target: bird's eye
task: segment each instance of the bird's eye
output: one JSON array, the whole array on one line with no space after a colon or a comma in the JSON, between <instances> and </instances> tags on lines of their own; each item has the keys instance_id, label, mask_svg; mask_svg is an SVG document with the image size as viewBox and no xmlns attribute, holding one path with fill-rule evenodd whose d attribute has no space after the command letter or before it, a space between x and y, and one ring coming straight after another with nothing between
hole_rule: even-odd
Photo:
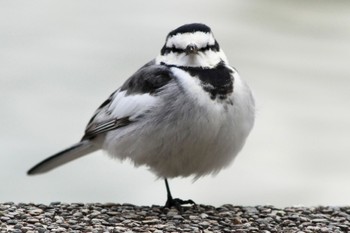
<instances>
[{"instance_id":1,"label":"bird's eye","mask_svg":"<svg viewBox=\"0 0 350 233\"><path fill-rule=\"evenodd\" d=\"M214 51L219 51L219 47L218 44L211 45L207 44L207 45L198 49L198 51L203 52L211 50Z\"/></svg>"},{"instance_id":2,"label":"bird's eye","mask_svg":"<svg viewBox=\"0 0 350 233\"><path fill-rule=\"evenodd\" d=\"M164 47L164 49L162 51L163 54L167 54L172 52L173 53L182 53L186 51L183 49L177 48L174 46L170 47Z\"/></svg>"},{"instance_id":3,"label":"bird's eye","mask_svg":"<svg viewBox=\"0 0 350 233\"><path fill-rule=\"evenodd\" d=\"M200 52L206 52L204 51L209 50L209 46L208 43L205 47L201 47L197 50Z\"/></svg>"}]
</instances>

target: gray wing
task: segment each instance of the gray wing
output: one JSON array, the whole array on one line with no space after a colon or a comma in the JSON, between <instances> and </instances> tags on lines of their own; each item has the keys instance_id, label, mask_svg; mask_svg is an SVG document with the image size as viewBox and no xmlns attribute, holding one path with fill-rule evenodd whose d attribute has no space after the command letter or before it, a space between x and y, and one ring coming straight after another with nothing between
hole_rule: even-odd
<instances>
[{"instance_id":1,"label":"gray wing","mask_svg":"<svg viewBox=\"0 0 350 233\"><path fill-rule=\"evenodd\" d=\"M91 139L103 133L131 124L136 120L132 120L134 112L133 109L138 106L137 98L129 98L129 97L146 94L153 96L157 96L158 92L173 79L172 75L169 68L163 65L156 65L154 59L152 61L143 66L122 85L118 90L111 94L107 100L103 102L99 108L95 112L87 126L82 140ZM120 112L127 112L118 116L112 113L114 112L118 112L118 109L111 109L114 108L118 108L120 105ZM118 104L118 102L122 102L129 101L127 106L124 104ZM130 108L130 112L124 107Z\"/></svg>"},{"instance_id":2,"label":"gray wing","mask_svg":"<svg viewBox=\"0 0 350 233\"><path fill-rule=\"evenodd\" d=\"M155 101L158 92L172 80L172 76L168 67L161 65L156 65L154 61L151 61L141 68L122 85L122 87L110 95L108 99L102 103L100 107L96 111L86 127L85 134L80 142L62 151L55 154L36 165L28 171L28 175L33 175L47 172L55 168L63 165L69 162L91 153L99 149L91 140L97 136L109 131L124 127L131 124L138 119L134 116L140 113L140 108L144 111L149 111L149 109Z\"/></svg>"}]
</instances>

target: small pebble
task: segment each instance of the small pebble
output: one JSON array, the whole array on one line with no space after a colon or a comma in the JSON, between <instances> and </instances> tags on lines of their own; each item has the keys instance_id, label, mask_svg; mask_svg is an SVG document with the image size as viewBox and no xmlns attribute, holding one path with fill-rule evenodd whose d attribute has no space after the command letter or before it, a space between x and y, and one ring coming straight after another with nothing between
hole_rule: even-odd
<instances>
[{"instance_id":1,"label":"small pebble","mask_svg":"<svg viewBox=\"0 0 350 233\"><path fill-rule=\"evenodd\" d=\"M34 214L34 216L37 215L41 214L43 211L42 209L32 209L34 210L30 210L29 213L29 214L33 216Z\"/></svg>"},{"instance_id":2,"label":"small pebble","mask_svg":"<svg viewBox=\"0 0 350 233\"><path fill-rule=\"evenodd\" d=\"M204 222L200 222L199 225L206 227L209 227L210 225L210 223L206 221L202 221Z\"/></svg>"},{"instance_id":3,"label":"small pebble","mask_svg":"<svg viewBox=\"0 0 350 233\"><path fill-rule=\"evenodd\" d=\"M27 203L18 203L9 202L0 204L0 232L36 232L40 233L55 232L91 232L95 233L106 232L153 232L157 233L178 232L238 232L242 233L257 232L267 233L288 232L310 233L317 232L323 233L332 232L350 232L350 206L338 207L287 207L282 209L271 206L250 206L250 207L227 205L216 208L212 206L199 205L195 208L187 208L181 213L173 208L169 209L158 206L137 206L130 204L119 204L109 203L105 204L95 203L74 203L70 204L58 202L54 202L49 205Z\"/></svg>"},{"instance_id":4,"label":"small pebble","mask_svg":"<svg viewBox=\"0 0 350 233\"><path fill-rule=\"evenodd\" d=\"M178 215L173 215L172 218L174 219L181 220L184 218L182 216L177 214Z\"/></svg>"},{"instance_id":5,"label":"small pebble","mask_svg":"<svg viewBox=\"0 0 350 233\"><path fill-rule=\"evenodd\" d=\"M35 218L30 218L29 220L28 218L26 222L33 224L39 222L39 220Z\"/></svg>"}]
</instances>

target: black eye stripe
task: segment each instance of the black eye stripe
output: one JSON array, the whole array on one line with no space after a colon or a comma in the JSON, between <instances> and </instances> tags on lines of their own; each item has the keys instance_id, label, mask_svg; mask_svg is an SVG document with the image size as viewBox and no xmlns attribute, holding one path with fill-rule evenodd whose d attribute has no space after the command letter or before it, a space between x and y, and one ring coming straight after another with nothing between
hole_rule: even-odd
<instances>
[{"instance_id":1,"label":"black eye stripe","mask_svg":"<svg viewBox=\"0 0 350 233\"><path fill-rule=\"evenodd\" d=\"M169 52L177 53L181 53L186 51L183 49L181 49L173 47L172 48L168 48L166 49L170 51Z\"/></svg>"},{"instance_id":2,"label":"black eye stripe","mask_svg":"<svg viewBox=\"0 0 350 233\"><path fill-rule=\"evenodd\" d=\"M218 45L217 47L214 43L214 45L208 45L205 47L198 49L200 51L211 50L215 51L219 51Z\"/></svg>"},{"instance_id":3,"label":"black eye stripe","mask_svg":"<svg viewBox=\"0 0 350 233\"><path fill-rule=\"evenodd\" d=\"M168 47L164 46L161 51L161 54L164 55L172 52L173 53L185 53L185 51L186 50L173 47ZM210 50L215 51L219 51L219 46L217 42L216 41L214 45L209 45L209 43L206 47L200 48L199 47L198 51L203 52Z\"/></svg>"}]
</instances>

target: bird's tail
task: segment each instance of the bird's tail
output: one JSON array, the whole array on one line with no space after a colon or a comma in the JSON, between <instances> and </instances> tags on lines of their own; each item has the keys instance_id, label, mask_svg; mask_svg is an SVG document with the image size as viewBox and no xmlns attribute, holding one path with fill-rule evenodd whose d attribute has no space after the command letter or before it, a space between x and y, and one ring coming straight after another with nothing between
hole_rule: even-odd
<instances>
[{"instance_id":1,"label":"bird's tail","mask_svg":"<svg viewBox=\"0 0 350 233\"><path fill-rule=\"evenodd\" d=\"M29 175L34 175L44 173L49 171L57 167L65 164L97 150L99 149L99 148L95 146L88 140L84 140L62 151L55 154L39 163L30 169L27 173Z\"/></svg>"}]
</instances>

